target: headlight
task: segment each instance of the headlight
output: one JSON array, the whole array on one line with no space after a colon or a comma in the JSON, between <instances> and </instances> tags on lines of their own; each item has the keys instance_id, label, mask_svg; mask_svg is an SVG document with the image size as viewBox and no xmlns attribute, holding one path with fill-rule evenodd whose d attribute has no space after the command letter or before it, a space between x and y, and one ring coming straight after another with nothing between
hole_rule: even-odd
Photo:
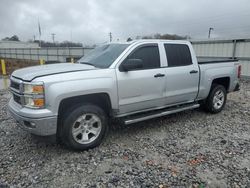
<instances>
[{"instance_id":1,"label":"headlight","mask_svg":"<svg viewBox=\"0 0 250 188\"><path fill-rule=\"evenodd\" d=\"M43 83L38 83L36 84L24 84L24 94L43 94L44 92L44 88Z\"/></svg>"},{"instance_id":2,"label":"headlight","mask_svg":"<svg viewBox=\"0 0 250 188\"><path fill-rule=\"evenodd\" d=\"M44 89L44 84L39 82L40 83L24 83L23 87L24 99L24 106L31 108L44 108L45 104Z\"/></svg>"},{"instance_id":3,"label":"headlight","mask_svg":"<svg viewBox=\"0 0 250 188\"><path fill-rule=\"evenodd\" d=\"M25 96L24 99L24 104L26 107L33 108L44 108L45 104L45 102L44 98L35 98L31 96Z\"/></svg>"}]
</instances>

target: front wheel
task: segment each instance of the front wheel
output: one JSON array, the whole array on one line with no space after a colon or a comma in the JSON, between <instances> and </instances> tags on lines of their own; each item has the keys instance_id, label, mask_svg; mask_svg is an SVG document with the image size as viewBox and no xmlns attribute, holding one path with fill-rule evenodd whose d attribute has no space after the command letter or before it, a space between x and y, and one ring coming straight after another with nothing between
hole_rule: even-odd
<instances>
[{"instance_id":1,"label":"front wheel","mask_svg":"<svg viewBox=\"0 0 250 188\"><path fill-rule=\"evenodd\" d=\"M66 118L63 121L62 138L61 138L64 143L71 148L77 150L85 150L93 148L99 145L102 141L104 137L108 127L107 118L105 112L99 107L95 105L86 104L86 105L79 106L77 107L65 114Z\"/></svg>"},{"instance_id":2,"label":"front wheel","mask_svg":"<svg viewBox=\"0 0 250 188\"><path fill-rule=\"evenodd\" d=\"M205 102L204 106L206 111L210 112L211 113L218 113L222 111L226 103L227 95L227 93L225 87L221 85L215 84L213 84L211 88L211 90Z\"/></svg>"}]
</instances>

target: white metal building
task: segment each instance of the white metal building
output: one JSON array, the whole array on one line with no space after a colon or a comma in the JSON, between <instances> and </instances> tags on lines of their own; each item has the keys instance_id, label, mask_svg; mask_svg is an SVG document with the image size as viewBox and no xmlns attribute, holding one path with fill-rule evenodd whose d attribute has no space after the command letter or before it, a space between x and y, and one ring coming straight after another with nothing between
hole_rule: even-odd
<instances>
[{"instance_id":1,"label":"white metal building","mask_svg":"<svg viewBox=\"0 0 250 188\"><path fill-rule=\"evenodd\" d=\"M18 41L8 41L0 40L0 48L39 48L39 44L37 43L24 42Z\"/></svg>"},{"instance_id":2,"label":"white metal building","mask_svg":"<svg viewBox=\"0 0 250 188\"><path fill-rule=\"evenodd\" d=\"M246 76L250 76L250 40L249 38L245 39L239 38L234 38L232 39L220 39L200 40L195 40L191 41L195 50L197 56L199 57L220 58L237 58L240 62L242 66L242 75Z\"/></svg>"},{"instance_id":3,"label":"white metal building","mask_svg":"<svg viewBox=\"0 0 250 188\"><path fill-rule=\"evenodd\" d=\"M0 57L3 58L29 59L33 60L37 60L42 59L46 61L55 61L65 62L69 58L73 57L78 58L84 55L89 52L92 48L67 48L63 47L51 48L39 48L38 43L33 43L6 41L0 41ZM250 38L232 38L230 39L221 39L199 40L193 40L191 41L195 50L197 57L222 58L238 58L242 66L242 75L250 77Z\"/></svg>"}]
</instances>

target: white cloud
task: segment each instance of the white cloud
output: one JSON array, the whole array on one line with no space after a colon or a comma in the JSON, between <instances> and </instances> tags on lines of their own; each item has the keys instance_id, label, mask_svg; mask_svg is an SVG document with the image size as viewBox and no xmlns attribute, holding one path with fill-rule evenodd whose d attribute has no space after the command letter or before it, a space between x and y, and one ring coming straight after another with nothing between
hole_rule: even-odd
<instances>
[{"instance_id":1,"label":"white cloud","mask_svg":"<svg viewBox=\"0 0 250 188\"><path fill-rule=\"evenodd\" d=\"M167 0L136 0L111 0L107 1L95 0L63 0L59 1L47 0L40 1L28 0L0 0L0 21L1 25L0 32L0 38L17 34L21 40L25 40L32 39L34 35L38 36L38 28L37 23L39 18L42 29L42 39L51 41L51 33L55 33L58 41L70 40L72 32L72 41L87 43L100 43L108 41L108 33L112 31L114 39L124 40L129 37L134 37L138 35L146 35L156 33L174 33L182 35L189 35L195 38L203 38L207 37L208 28L213 26L214 30L211 36L216 37L245 36L250 36L250 24L249 20L250 12L250 4L249 0L223 0L219 1L213 0L187 0L177 0L173 1Z\"/></svg>"}]
</instances>

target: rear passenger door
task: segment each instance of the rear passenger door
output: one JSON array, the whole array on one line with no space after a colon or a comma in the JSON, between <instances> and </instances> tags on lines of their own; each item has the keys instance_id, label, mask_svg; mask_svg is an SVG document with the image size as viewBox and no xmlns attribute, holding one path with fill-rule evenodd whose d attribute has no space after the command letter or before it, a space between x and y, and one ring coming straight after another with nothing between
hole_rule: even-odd
<instances>
[{"instance_id":1,"label":"rear passenger door","mask_svg":"<svg viewBox=\"0 0 250 188\"><path fill-rule=\"evenodd\" d=\"M167 68L165 68L166 82L166 104L173 104L190 102L194 101L197 95L198 91L199 74L199 70L197 64L193 64L192 56L188 44L177 44L165 43L164 48L166 53L167 61Z\"/></svg>"}]
</instances>

